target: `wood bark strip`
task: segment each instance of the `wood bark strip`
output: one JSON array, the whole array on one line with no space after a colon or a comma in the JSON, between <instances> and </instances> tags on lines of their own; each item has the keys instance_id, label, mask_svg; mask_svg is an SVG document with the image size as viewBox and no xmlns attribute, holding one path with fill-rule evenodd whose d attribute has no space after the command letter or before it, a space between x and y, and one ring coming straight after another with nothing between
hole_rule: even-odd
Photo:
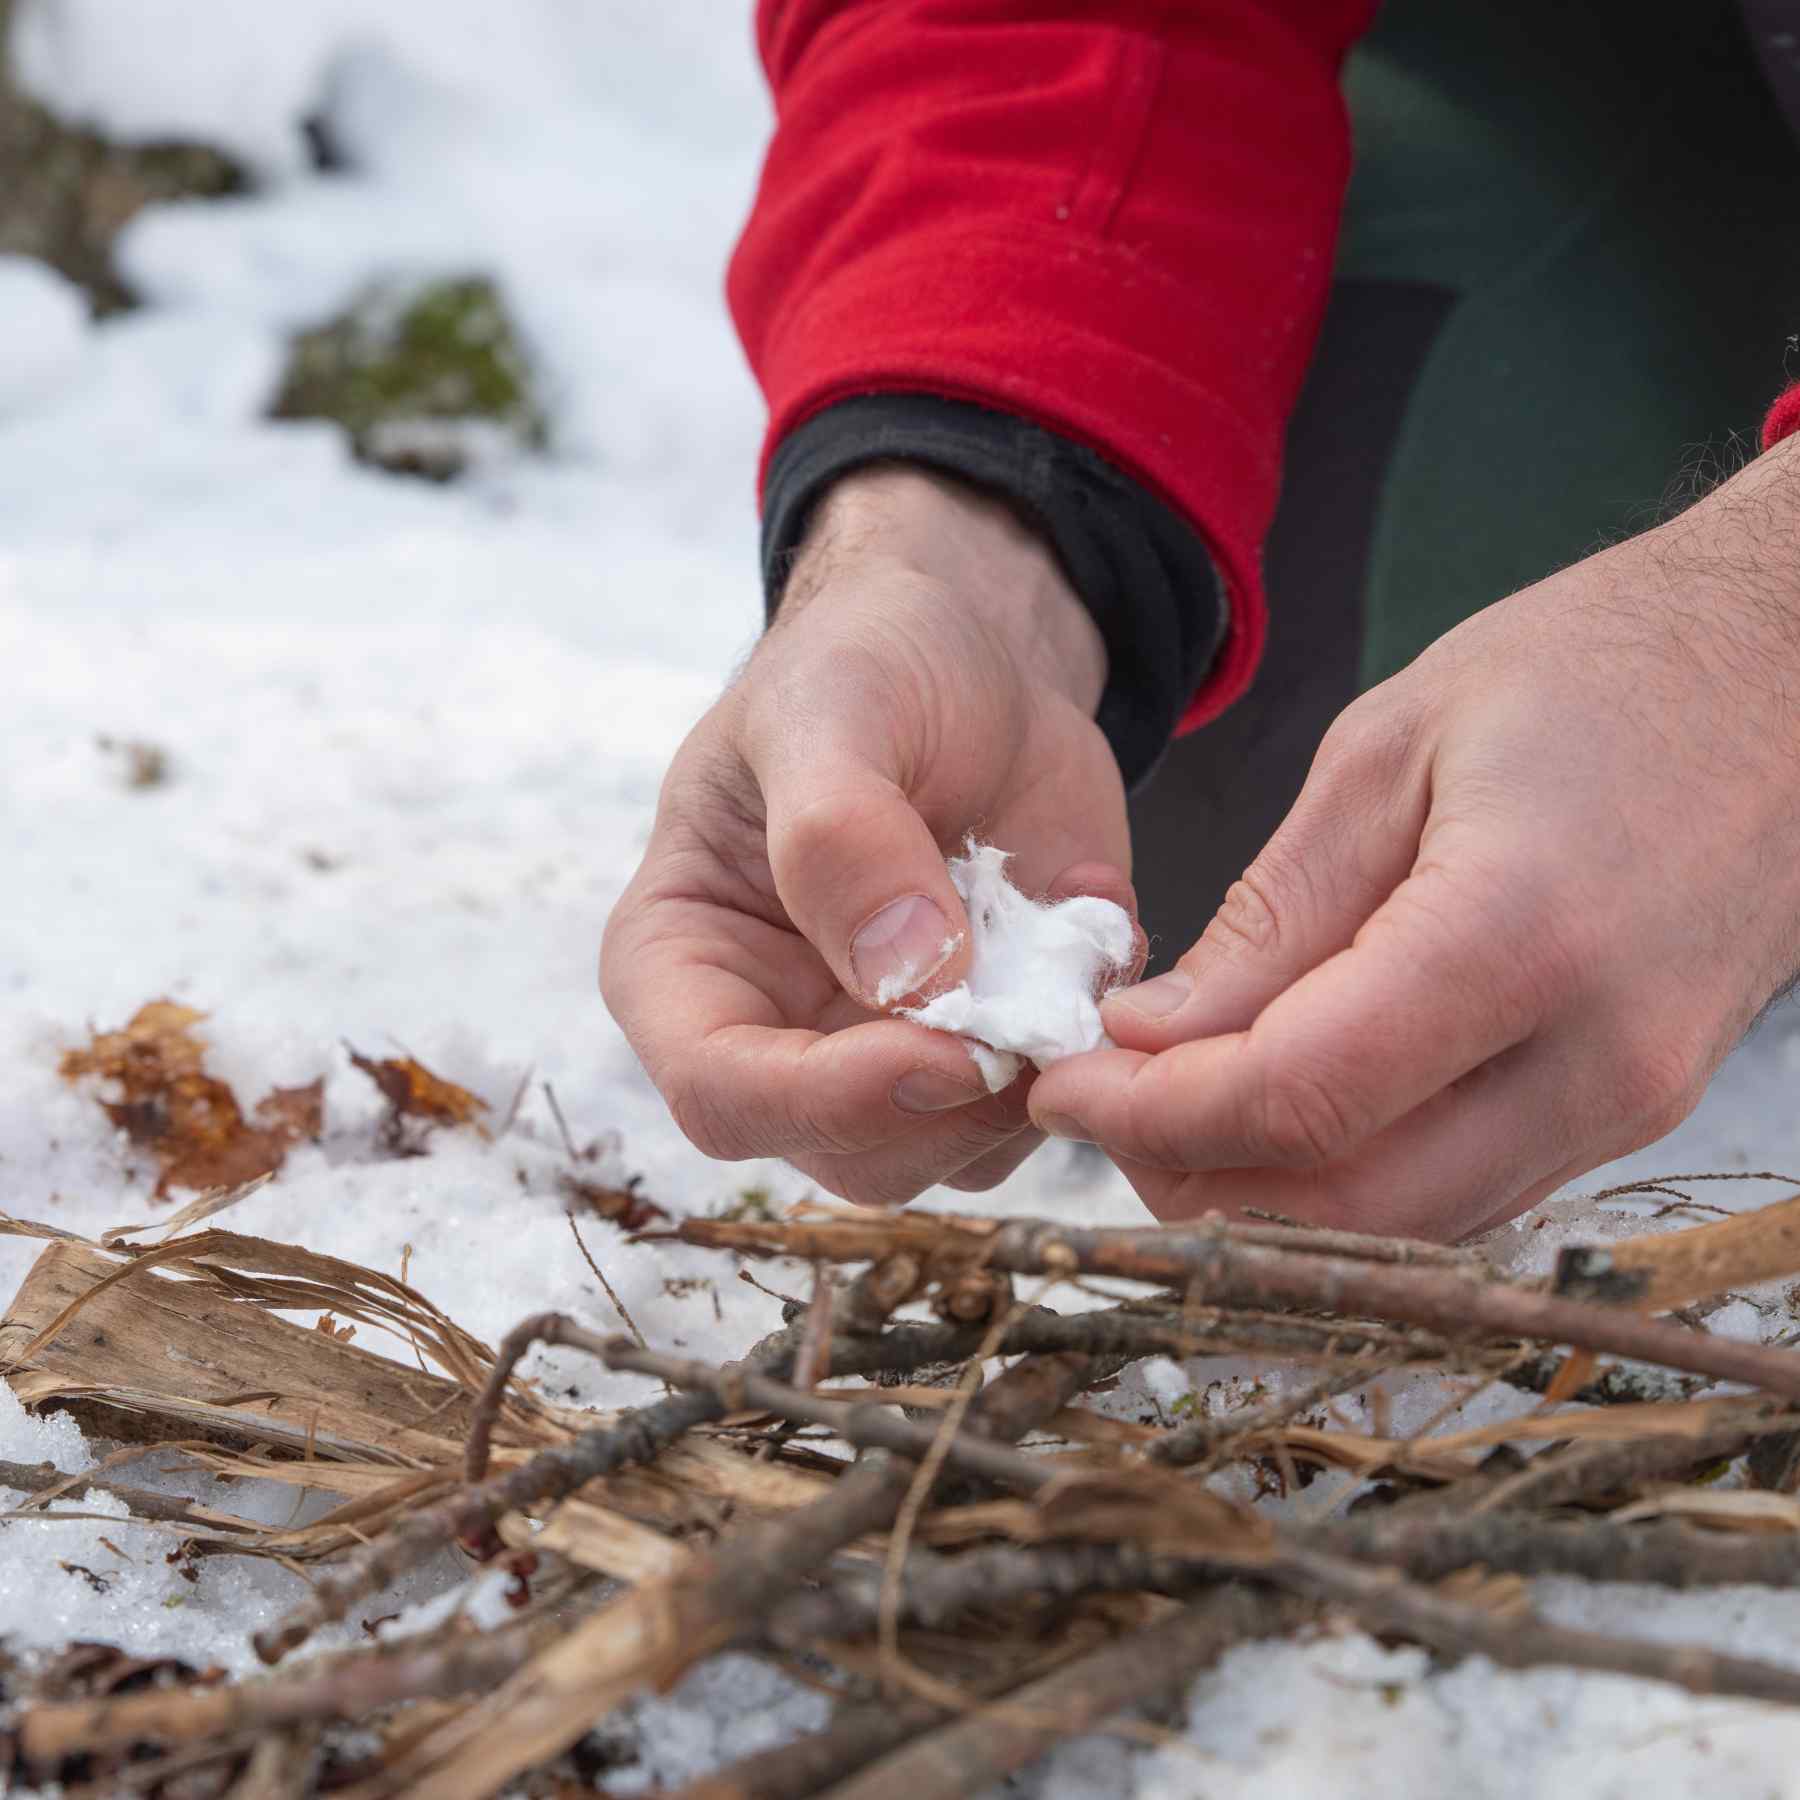
<instances>
[{"instance_id":1,"label":"wood bark strip","mask_svg":"<svg viewBox=\"0 0 1800 1800\"><path fill-rule=\"evenodd\" d=\"M1647 1311L1667 1311L1731 1290L1800 1271L1800 1194L1711 1223L1674 1232L1654 1233L1595 1246L1587 1255L1602 1258L1616 1275L1637 1282L1636 1290L1626 1303Z\"/></svg>"}]
</instances>

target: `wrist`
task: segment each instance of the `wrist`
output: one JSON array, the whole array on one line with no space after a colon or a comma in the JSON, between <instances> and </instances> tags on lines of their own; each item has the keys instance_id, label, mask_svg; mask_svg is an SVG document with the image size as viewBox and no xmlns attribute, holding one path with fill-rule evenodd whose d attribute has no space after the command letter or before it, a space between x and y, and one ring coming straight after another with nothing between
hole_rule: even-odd
<instances>
[{"instance_id":1,"label":"wrist","mask_svg":"<svg viewBox=\"0 0 1800 1800\"><path fill-rule=\"evenodd\" d=\"M834 482L813 510L783 596L780 618L789 619L841 589L846 567L885 569L927 581L961 609L973 609L1028 678L1056 689L1091 718L1106 684L1108 665L1104 640L1048 544L1006 504L963 482L911 464L880 464L857 469Z\"/></svg>"}]
</instances>

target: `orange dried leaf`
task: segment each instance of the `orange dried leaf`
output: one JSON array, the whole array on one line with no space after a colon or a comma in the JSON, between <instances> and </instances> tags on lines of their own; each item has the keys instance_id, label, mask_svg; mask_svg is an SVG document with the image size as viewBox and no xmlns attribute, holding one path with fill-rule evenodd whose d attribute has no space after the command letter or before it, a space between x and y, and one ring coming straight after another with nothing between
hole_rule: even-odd
<instances>
[{"instance_id":1,"label":"orange dried leaf","mask_svg":"<svg viewBox=\"0 0 1800 1800\"><path fill-rule=\"evenodd\" d=\"M623 1188L587 1180L570 1173L564 1173L558 1182L566 1197L580 1207L616 1224L626 1233L639 1232L670 1216L666 1210L638 1190L635 1178Z\"/></svg>"},{"instance_id":2,"label":"orange dried leaf","mask_svg":"<svg viewBox=\"0 0 1800 1800\"><path fill-rule=\"evenodd\" d=\"M351 1046L345 1046L352 1063L374 1082L390 1105L390 1127L396 1129L402 1119L415 1119L430 1125L468 1125L484 1137L488 1134L475 1115L488 1110L487 1103L473 1093L434 1074L411 1056L378 1060L364 1057Z\"/></svg>"},{"instance_id":3,"label":"orange dried leaf","mask_svg":"<svg viewBox=\"0 0 1800 1800\"><path fill-rule=\"evenodd\" d=\"M204 1072L205 1043L191 1029L206 1015L190 1007L162 998L144 1005L121 1030L95 1034L88 1047L67 1051L60 1064L61 1075L72 1081L91 1076L117 1084L118 1096L99 1101L116 1127L156 1157L161 1168L155 1196L165 1198L171 1188L207 1189L239 1186L276 1170L293 1144L322 1131L322 1081L291 1089L274 1089L255 1109L256 1124L247 1120L229 1084Z\"/></svg>"},{"instance_id":4,"label":"orange dried leaf","mask_svg":"<svg viewBox=\"0 0 1800 1800\"><path fill-rule=\"evenodd\" d=\"M316 1139L322 1135L324 1126L323 1076L306 1085L290 1088L275 1087L256 1104L255 1117L264 1128L288 1131L296 1142L299 1138Z\"/></svg>"}]
</instances>

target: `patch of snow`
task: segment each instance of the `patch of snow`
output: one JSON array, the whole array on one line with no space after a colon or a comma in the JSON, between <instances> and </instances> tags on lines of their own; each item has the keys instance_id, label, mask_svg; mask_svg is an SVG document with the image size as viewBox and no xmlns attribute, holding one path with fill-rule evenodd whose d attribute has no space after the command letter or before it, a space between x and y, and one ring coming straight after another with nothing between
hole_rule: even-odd
<instances>
[{"instance_id":1,"label":"patch of snow","mask_svg":"<svg viewBox=\"0 0 1800 1800\"><path fill-rule=\"evenodd\" d=\"M72 380L89 350L88 307L80 290L42 262L24 256L0 254L0 422L18 418L39 408Z\"/></svg>"}]
</instances>

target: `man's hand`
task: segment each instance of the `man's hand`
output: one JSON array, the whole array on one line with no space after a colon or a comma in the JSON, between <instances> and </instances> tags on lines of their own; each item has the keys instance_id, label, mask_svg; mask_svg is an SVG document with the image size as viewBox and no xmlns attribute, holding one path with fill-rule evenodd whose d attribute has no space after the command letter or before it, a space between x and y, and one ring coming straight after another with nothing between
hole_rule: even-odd
<instances>
[{"instance_id":1,"label":"man's hand","mask_svg":"<svg viewBox=\"0 0 1800 1800\"><path fill-rule=\"evenodd\" d=\"M716 1157L785 1156L834 1193L865 1203L901 1203L935 1182L980 1189L1005 1177L1039 1140L1026 1117L1027 1077L993 1097L955 1039L881 1013L963 978L969 955L967 922L942 860L972 830L1016 853L1015 877L1028 891L1093 892L1130 904L1124 795L1112 753L1091 718L1107 673L1103 643L1046 548L1004 509L965 487L908 469L884 468L845 478L822 503L790 579L780 615L739 679L685 741L665 781L646 858L608 921L601 980L606 1001L690 1139Z\"/></svg>"},{"instance_id":2,"label":"man's hand","mask_svg":"<svg viewBox=\"0 0 1800 1800\"><path fill-rule=\"evenodd\" d=\"M1800 441L1790 440L1673 522L1595 556L1477 615L1343 714L1327 736L1292 813L1175 972L1111 998L1103 1016L1119 1046L1058 1065L1035 1084L1030 1111L1044 1129L1104 1144L1161 1217L1254 1205L1329 1224L1450 1239L1507 1220L1571 1177L1667 1133L1693 1109L1713 1071L1767 1002L1800 968Z\"/></svg>"}]
</instances>

